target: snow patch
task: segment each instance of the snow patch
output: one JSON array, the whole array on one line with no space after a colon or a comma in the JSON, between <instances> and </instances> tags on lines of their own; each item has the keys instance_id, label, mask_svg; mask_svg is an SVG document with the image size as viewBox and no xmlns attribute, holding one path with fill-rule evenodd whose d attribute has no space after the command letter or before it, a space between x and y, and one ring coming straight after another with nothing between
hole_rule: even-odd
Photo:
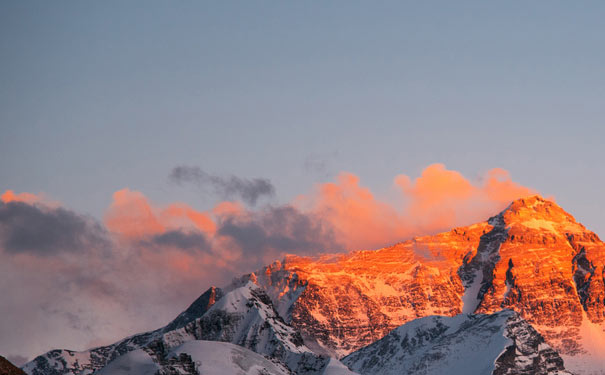
<instances>
[{"instance_id":1,"label":"snow patch","mask_svg":"<svg viewBox=\"0 0 605 375\"><path fill-rule=\"evenodd\" d=\"M469 315L463 314L452 317L435 316L417 319L396 329L384 338L346 357L343 362L361 374L384 375L395 375L413 373L428 375L451 374L491 374L494 369L495 361L511 342L504 334L507 319L511 316L511 312L503 312L493 315Z\"/></svg>"},{"instance_id":2,"label":"snow patch","mask_svg":"<svg viewBox=\"0 0 605 375\"><path fill-rule=\"evenodd\" d=\"M321 375L357 375L357 373L353 372L341 362L334 358L330 358L328 363L321 373Z\"/></svg>"},{"instance_id":3,"label":"snow patch","mask_svg":"<svg viewBox=\"0 0 605 375\"><path fill-rule=\"evenodd\" d=\"M95 374L99 375L147 375L156 373L160 368L145 351L139 349L127 353L117 358Z\"/></svg>"},{"instance_id":4,"label":"snow patch","mask_svg":"<svg viewBox=\"0 0 605 375\"><path fill-rule=\"evenodd\" d=\"M585 351L585 353L572 356L566 355L561 355L565 363L566 368L572 372L584 375L605 375L605 327L591 322L583 310L583 317L579 332L580 338L580 343Z\"/></svg>"},{"instance_id":5,"label":"snow patch","mask_svg":"<svg viewBox=\"0 0 605 375\"><path fill-rule=\"evenodd\" d=\"M483 279L483 274L479 269L474 274L472 283L466 288L463 296L462 297L463 306L462 311L463 314L472 314L477 308L481 301L478 295L480 290Z\"/></svg>"},{"instance_id":6,"label":"snow patch","mask_svg":"<svg viewBox=\"0 0 605 375\"><path fill-rule=\"evenodd\" d=\"M230 343L210 341L195 340L187 342L171 350L167 357L176 357L183 353L190 355L199 373L207 375L221 375L226 374L249 375L267 374L278 375L286 375L290 372L279 364L275 363L264 357L245 348Z\"/></svg>"},{"instance_id":7,"label":"snow patch","mask_svg":"<svg viewBox=\"0 0 605 375\"><path fill-rule=\"evenodd\" d=\"M528 228L540 230L545 230L554 233L559 236L561 235L559 233L554 226L552 221L550 221L542 219L538 219L532 218L532 219L521 222L522 225Z\"/></svg>"}]
</instances>

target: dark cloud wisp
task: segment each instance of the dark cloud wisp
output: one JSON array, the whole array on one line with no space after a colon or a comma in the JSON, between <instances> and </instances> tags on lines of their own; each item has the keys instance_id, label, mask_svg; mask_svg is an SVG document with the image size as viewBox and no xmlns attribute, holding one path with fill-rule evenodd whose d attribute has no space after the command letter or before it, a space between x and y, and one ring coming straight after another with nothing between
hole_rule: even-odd
<instances>
[{"instance_id":1,"label":"dark cloud wisp","mask_svg":"<svg viewBox=\"0 0 605 375\"><path fill-rule=\"evenodd\" d=\"M149 242L149 243L160 246L172 246L187 251L211 251L211 246L204 234L198 231L192 232L185 232L181 230L172 230L164 233L153 236Z\"/></svg>"},{"instance_id":2,"label":"dark cloud wisp","mask_svg":"<svg viewBox=\"0 0 605 375\"><path fill-rule=\"evenodd\" d=\"M94 220L62 208L50 208L19 202L12 202L6 203L0 202L0 242L4 250L9 253L28 253L45 256L54 255L61 252L71 252L91 248L107 247L110 241L104 228Z\"/></svg>"},{"instance_id":3,"label":"dark cloud wisp","mask_svg":"<svg viewBox=\"0 0 605 375\"><path fill-rule=\"evenodd\" d=\"M235 176L224 177L210 174L195 166L176 166L171 172L169 176L170 180L178 184L191 183L203 189L210 189L215 193L225 199L230 199L235 197L239 197L245 202L251 205L255 205L259 198L265 196L269 197L275 195L275 189L270 180L262 178L245 179Z\"/></svg>"},{"instance_id":4,"label":"dark cloud wisp","mask_svg":"<svg viewBox=\"0 0 605 375\"><path fill-rule=\"evenodd\" d=\"M304 160L303 165L303 169L305 173L311 173L319 177L324 178L328 178L334 174L332 165L337 156L339 152L335 151L330 153L317 154L317 153L308 155Z\"/></svg>"},{"instance_id":5,"label":"dark cloud wisp","mask_svg":"<svg viewBox=\"0 0 605 375\"><path fill-rule=\"evenodd\" d=\"M289 206L282 206L268 208L246 219L230 218L221 223L217 235L229 237L237 243L247 255L260 255L273 252L285 252L297 254L313 254L330 250L334 250L341 247L335 240L332 228L318 219L302 213L293 207Z\"/></svg>"}]
</instances>

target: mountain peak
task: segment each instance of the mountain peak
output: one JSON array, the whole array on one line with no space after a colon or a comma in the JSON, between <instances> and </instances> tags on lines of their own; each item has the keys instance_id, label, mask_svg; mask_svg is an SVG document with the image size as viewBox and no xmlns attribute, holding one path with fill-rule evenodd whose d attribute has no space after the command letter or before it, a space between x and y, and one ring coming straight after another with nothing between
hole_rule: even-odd
<instances>
[{"instance_id":1,"label":"mountain peak","mask_svg":"<svg viewBox=\"0 0 605 375\"><path fill-rule=\"evenodd\" d=\"M539 210L544 207L553 208L560 210L562 210L562 208L556 204L553 200L545 198L539 195L533 195L514 200L510 205L505 211L512 210L518 210L526 209L533 210Z\"/></svg>"},{"instance_id":2,"label":"mountain peak","mask_svg":"<svg viewBox=\"0 0 605 375\"><path fill-rule=\"evenodd\" d=\"M520 226L532 229L547 230L553 232L572 232L585 231L586 229L582 224L578 223L572 215L567 212L553 201L537 195L516 199L503 211L498 215L507 227Z\"/></svg>"}]
</instances>

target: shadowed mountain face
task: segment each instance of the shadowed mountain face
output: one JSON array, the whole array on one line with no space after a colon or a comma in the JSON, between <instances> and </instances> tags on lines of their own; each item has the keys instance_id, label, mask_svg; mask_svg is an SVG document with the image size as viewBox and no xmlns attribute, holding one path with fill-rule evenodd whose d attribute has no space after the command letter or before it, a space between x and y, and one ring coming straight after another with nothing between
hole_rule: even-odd
<instances>
[{"instance_id":1,"label":"shadowed mountain face","mask_svg":"<svg viewBox=\"0 0 605 375\"><path fill-rule=\"evenodd\" d=\"M194 367L190 359L173 365L168 355L173 348L193 340L206 340L231 342L273 359L295 373L325 373L329 367L336 373L350 373L339 361L327 359L327 355L340 358L380 340L395 328L418 318L433 316L466 316L480 313L498 317L502 309L509 309L514 318L500 319L498 326L507 332L520 325L526 328L504 337L519 343L526 350L521 358L514 352L505 352L492 370L501 373L513 373L521 368L529 374L534 368L523 363L528 358L538 359L536 367L553 374L564 370L560 355L571 372L581 374L598 373L605 368L605 290L604 286L605 244L556 204L536 196L513 202L506 210L484 222L435 235L417 238L375 251L358 251L342 255L325 255L313 258L292 256L239 279L223 289L211 288L170 324L162 329L130 337L110 346L79 353L62 350L49 352L23 367L29 374L48 374L53 365L52 374L82 374L85 369L99 369L128 352L143 348L157 366ZM448 340L461 340L448 334ZM366 363L359 356L355 363ZM545 343L532 345L543 338Z\"/></svg>"},{"instance_id":2,"label":"shadowed mountain face","mask_svg":"<svg viewBox=\"0 0 605 375\"><path fill-rule=\"evenodd\" d=\"M25 375L25 373L20 369L12 364L11 362L4 358L5 357L0 356L0 375Z\"/></svg>"},{"instance_id":3,"label":"shadowed mountain face","mask_svg":"<svg viewBox=\"0 0 605 375\"><path fill-rule=\"evenodd\" d=\"M549 374L570 375L565 369L561 358L528 323L515 312L507 309L493 314L463 314L453 317L432 316L418 319L399 327L380 340L355 352L344 358L343 362L356 372L365 375L394 375L403 373L442 374L511 374L520 375Z\"/></svg>"}]
</instances>

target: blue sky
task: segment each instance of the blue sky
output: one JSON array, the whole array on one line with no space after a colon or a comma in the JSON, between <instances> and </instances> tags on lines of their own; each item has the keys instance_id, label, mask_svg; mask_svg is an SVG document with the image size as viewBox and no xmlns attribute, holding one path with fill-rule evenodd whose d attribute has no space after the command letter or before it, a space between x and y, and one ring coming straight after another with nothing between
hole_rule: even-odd
<instances>
[{"instance_id":1,"label":"blue sky","mask_svg":"<svg viewBox=\"0 0 605 375\"><path fill-rule=\"evenodd\" d=\"M141 191L158 203L181 200L201 209L210 207L216 199L170 183L167 175L176 165L196 165L214 174L269 178L276 187L276 201L284 202L345 170L356 174L375 192L388 192L396 173L417 176L424 167L438 161L472 179L497 166L508 170L516 182L555 197L560 204L597 233L604 234L603 206L605 117L605 25L604 2L535 1L531 2L359 2L351 1L283 3L273 2L71 2L3 2L0 6L0 190L43 192L78 211L102 217L114 191L126 187Z\"/></svg>"}]
</instances>

